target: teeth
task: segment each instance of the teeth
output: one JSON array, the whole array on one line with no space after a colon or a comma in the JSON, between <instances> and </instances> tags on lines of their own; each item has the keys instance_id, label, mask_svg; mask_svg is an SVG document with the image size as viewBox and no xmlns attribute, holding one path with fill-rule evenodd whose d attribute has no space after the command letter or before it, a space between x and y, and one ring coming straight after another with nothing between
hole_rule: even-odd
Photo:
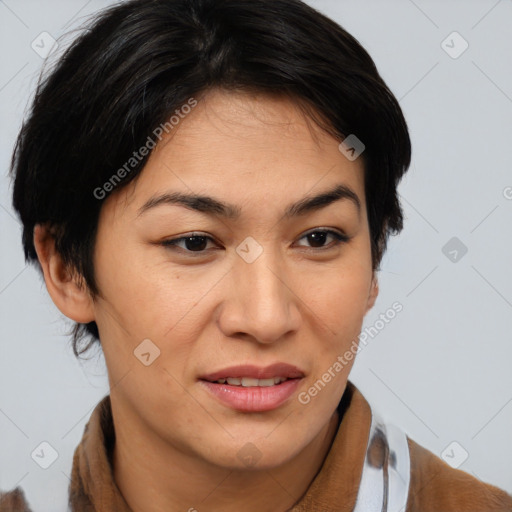
<instances>
[{"instance_id":1,"label":"teeth","mask_svg":"<svg viewBox=\"0 0 512 512\"><path fill-rule=\"evenodd\" d=\"M279 384L289 379L282 377L277 377L265 379L259 379L247 377L241 378L227 378L219 379L215 382L222 384L226 383L226 382L230 385L246 387L268 387Z\"/></svg>"},{"instance_id":2,"label":"teeth","mask_svg":"<svg viewBox=\"0 0 512 512\"><path fill-rule=\"evenodd\" d=\"M274 379L272 378L268 378L270 379L262 379L258 380L256 385L263 387L267 387L275 385Z\"/></svg>"}]
</instances>

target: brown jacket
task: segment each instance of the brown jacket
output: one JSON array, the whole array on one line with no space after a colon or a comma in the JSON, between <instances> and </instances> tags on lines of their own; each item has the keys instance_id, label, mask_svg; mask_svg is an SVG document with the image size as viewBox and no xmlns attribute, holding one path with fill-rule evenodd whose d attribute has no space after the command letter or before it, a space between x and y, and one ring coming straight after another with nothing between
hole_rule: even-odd
<instances>
[{"instance_id":1,"label":"brown jacket","mask_svg":"<svg viewBox=\"0 0 512 512\"><path fill-rule=\"evenodd\" d=\"M352 512L355 505L365 457L371 423L371 409L362 394L349 382L339 406L341 420L336 437L322 467L303 496L289 512ZM480 481L462 470L454 469L439 458L410 439L407 440L410 452L411 474L407 508L405 512L512 512L512 497L498 488ZM131 512L113 479L111 460L115 437L110 405L110 396L106 395L96 406L84 431L83 437L74 454L69 497L70 507L73 512ZM0 512L31 512L21 488L17 487L11 492L0 494Z\"/></svg>"}]
</instances>

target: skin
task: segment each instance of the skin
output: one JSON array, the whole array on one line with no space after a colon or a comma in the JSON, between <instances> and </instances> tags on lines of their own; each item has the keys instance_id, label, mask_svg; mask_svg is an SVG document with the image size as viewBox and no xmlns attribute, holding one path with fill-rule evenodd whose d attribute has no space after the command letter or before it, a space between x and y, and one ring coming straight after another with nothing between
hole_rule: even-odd
<instances>
[{"instance_id":1,"label":"skin","mask_svg":"<svg viewBox=\"0 0 512 512\"><path fill-rule=\"evenodd\" d=\"M303 495L321 467L337 431L338 416L336 408L345 389L353 360L306 405L298 401L298 394L309 389L357 339L365 315L376 299L378 286L372 266L362 158L350 162L338 149L339 142L316 126L289 99L211 90L168 137L158 144L138 180L106 197L100 215L94 261L100 296L93 299L77 277L64 266L43 226L37 226L34 239L49 293L60 311L77 322L97 322L108 371L116 439L113 464L116 482L133 512L150 512L174 510L272 512L287 510ZM306 374L295 394L274 411L247 413L227 407L203 388L199 376L236 364L266 365L283 361L297 366ZM161 204L139 215L138 210L153 196L170 191L201 193L240 207L241 215L237 220L215 217L177 205ZM339 183L351 188L361 201L361 212L346 198L296 218L283 218L286 205L330 189ZM162 246L161 241L197 233L212 237L199 256L182 241L177 248ZM264 252L251 264L242 259L235 250L248 235L258 241ZM146 367L133 354L143 339L149 339L160 349L160 356ZM339 245L331 235L318 243L304 235L315 227L344 232L351 239ZM249 442L257 447L261 458L250 468L236 454Z\"/></svg>"}]
</instances>

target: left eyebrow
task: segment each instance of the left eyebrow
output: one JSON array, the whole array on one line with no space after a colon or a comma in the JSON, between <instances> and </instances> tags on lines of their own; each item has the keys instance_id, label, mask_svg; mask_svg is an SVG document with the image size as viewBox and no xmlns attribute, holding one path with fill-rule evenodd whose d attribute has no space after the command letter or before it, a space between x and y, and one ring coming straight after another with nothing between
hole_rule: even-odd
<instances>
[{"instance_id":1,"label":"left eyebrow","mask_svg":"<svg viewBox=\"0 0 512 512\"><path fill-rule=\"evenodd\" d=\"M361 204L359 198L355 192L344 184L338 184L332 189L311 197L307 197L289 206L288 207L285 212L285 217L292 217L304 215L304 214L324 208L337 201L344 200L349 200L356 206L359 216L361 212Z\"/></svg>"},{"instance_id":2,"label":"left eyebrow","mask_svg":"<svg viewBox=\"0 0 512 512\"><path fill-rule=\"evenodd\" d=\"M236 220L241 216L241 207L223 202L213 197L201 195L176 192L171 192L152 197L138 210L137 217L151 209L164 204L179 205L192 210L227 219ZM285 210L284 217L297 217L324 208L337 201L344 200L348 200L356 206L359 216L361 211L361 203L357 194L350 188L343 184L338 184L333 188L314 196L306 197L288 206Z\"/></svg>"}]
</instances>

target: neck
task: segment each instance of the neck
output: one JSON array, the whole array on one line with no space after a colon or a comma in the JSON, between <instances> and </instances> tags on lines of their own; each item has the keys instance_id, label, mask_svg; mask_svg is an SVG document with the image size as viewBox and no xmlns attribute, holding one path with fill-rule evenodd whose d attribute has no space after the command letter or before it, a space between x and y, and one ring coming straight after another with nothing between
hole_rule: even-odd
<instances>
[{"instance_id":1,"label":"neck","mask_svg":"<svg viewBox=\"0 0 512 512\"><path fill-rule=\"evenodd\" d=\"M337 432L339 416L337 410L312 442L294 457L278 467L262 470L232 470L213 465L208 462L154 437L147 438L142 427L112 407L116 436L113 454L114 479L124 498L133 512L158 512L171 511L198 512L205 510L212 512L284 512L290 509L305 493L321 467Z\"/></svg>"}]
</instances>

